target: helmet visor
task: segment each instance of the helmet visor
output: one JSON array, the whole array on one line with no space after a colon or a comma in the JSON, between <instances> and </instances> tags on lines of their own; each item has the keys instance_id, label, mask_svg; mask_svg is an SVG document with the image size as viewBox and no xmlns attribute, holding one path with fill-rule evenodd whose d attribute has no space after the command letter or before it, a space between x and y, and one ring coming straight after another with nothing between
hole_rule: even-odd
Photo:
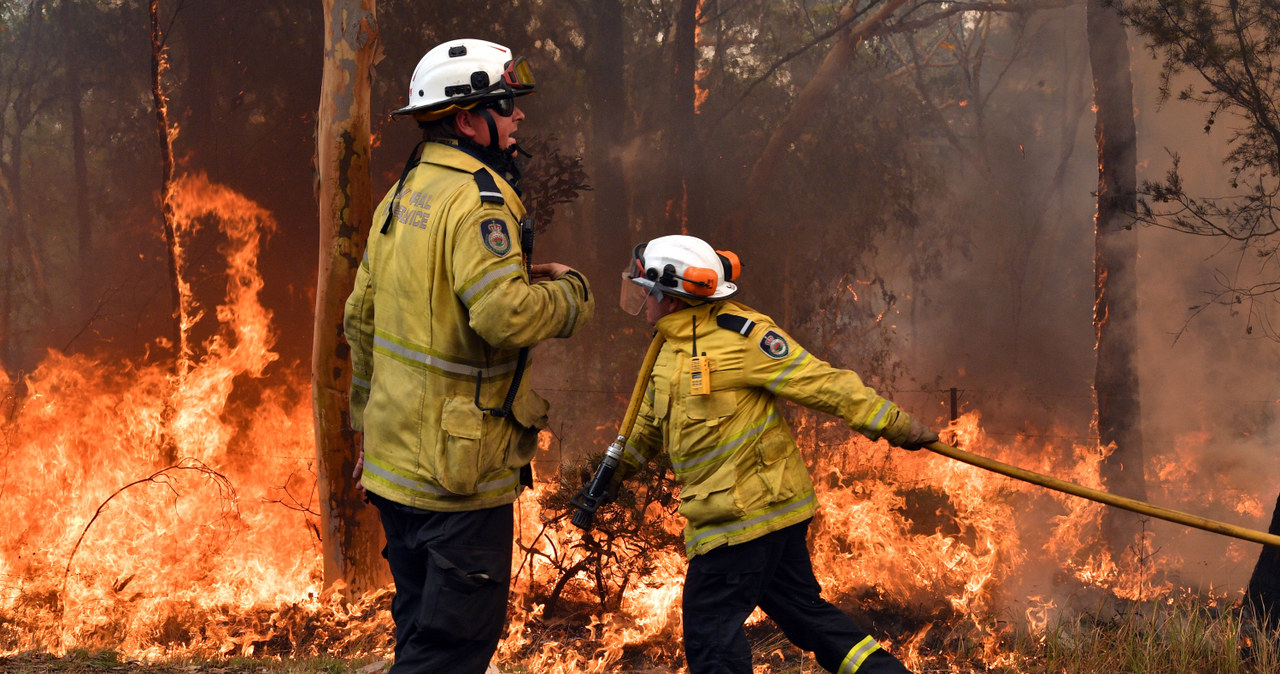
<instances>
[{"instance_id":1,"label":"helmet visor","mask_svg":"<svg viewBox=\"0 0 1280 674\"><path fill-rule=\"evenodd\" d=\"M619 301L620 308L629 315L637 316L644 307L649 295L654 294L661 298L661 291L653 286L647 287L635 282L629 272L623 272L621 282Z\"/></svg>"},{"instance_id":2,"label":"helmet visor","mask_svg":"<svg viewBox=\"0 0 1280 674\"><path fill-rule=\"evenodd\" d=\"M633 251L633 256L628 266L621 274L621 286L619 300L619 307L629 315L637 316L644 307L647 299L651 294L660 302L663 298L663 293L656 283L649 282L641 283L636 280L645 280L645 273L642 256L646 244L639 244Z\"/></svg>"},{"instance_id":3,"label":"helmet visor","mask_svg":"<svg viewBox=\"0 0 1280 674\"><path fill-rule=\"evenodd\" d=\"M522 56L506 63L503 70L502 77L507 86L514 90L531 89L535 88L535 81L531 68L526 60Z\"/></svg>"}]
</instances>

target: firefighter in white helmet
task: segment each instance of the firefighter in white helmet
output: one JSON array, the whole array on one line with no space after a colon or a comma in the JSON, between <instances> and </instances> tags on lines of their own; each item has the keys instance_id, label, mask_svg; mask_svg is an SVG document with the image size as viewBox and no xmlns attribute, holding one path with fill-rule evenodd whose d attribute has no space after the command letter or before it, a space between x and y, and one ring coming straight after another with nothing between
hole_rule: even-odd
<instances>
[{"instance_id":1,"label":"firefighter in white helmet","mask_svg":"<svg viewBox=\"0 0 1280 674\"><path fill-rule=\"evenodd\" d=\"M385 551L397 590L391 608L396 627L394 673L440 672L479 674L485 671L499 641L506 616L512 546L514 500L532 481L530 468L539 429L546 427L548 404L527 386L528 349L545 339L570 336L593 314L594 302L585 277L559 263L529 264L533 227L519 196L515 133L524 116L516 99L535 91L529 64L494 42L460 38L430 49L414 70L406 106L394 112L415 118L424 132L396 185L376 209L367 247L345 310L345 334L352 351L351 426L364 435L357 477L380 513L387 540Z\"/></svg>"},{"instance_id":2,"label":"firefighter in white helmet","mask_svg":"<svg viewBox=\"0 0 1280 674\"><path fill-rule=\"evenodd\" d=\"M843 418L856 432L913 450L938 440L935 433L865 385L853 371L834 368L802 348L768 317L730 299L737 293L736 281L741 266L736 254L715 250L697 237L677 235L660 237L636 248L623 280L623 308L634 315L643 304L647 319L665 337L612 487L665 448L679 484L688 566L683 598L684 643L690 674L748 674L754 670L742 623L759 605L795 645L814 653L821 667L840 674L906 672L906 668L837 608L822 599L806 546L807 527L818 506L805 463L776 404L779 397Z\"/></svg>"}]
</instances>

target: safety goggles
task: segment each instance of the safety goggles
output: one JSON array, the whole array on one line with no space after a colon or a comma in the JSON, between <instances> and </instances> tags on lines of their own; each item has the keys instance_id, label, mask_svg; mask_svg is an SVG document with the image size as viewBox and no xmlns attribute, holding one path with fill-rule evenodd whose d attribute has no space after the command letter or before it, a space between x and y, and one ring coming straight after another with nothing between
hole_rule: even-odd
<instances>
[{"instance_id":1,"label":"safety goggles","mask_svg":"<svg viewBox=\"0 0 1280 674\"><path fill-rule=\"evenodd\" d=\"M524 57L519 57L504 64L502 76L504 83L513 90L533 89L535 85L534 77L530 66Z\"/></svg>"}]
</instances>

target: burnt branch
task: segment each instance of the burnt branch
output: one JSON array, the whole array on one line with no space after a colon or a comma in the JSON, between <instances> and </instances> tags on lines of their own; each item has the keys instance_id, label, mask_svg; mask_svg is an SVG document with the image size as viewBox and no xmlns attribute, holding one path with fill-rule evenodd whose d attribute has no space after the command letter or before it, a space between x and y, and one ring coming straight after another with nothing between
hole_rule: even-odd
<instances>
[{"instance_id":1,"label":"burnt branch","mask_svg":"<svg viewBox=\"0 0 1280 674\"><path fill-rule=\"evenodd\" d=\"M194 458L186 458L179 463L165 468L150 475L122 486L105 499L98 507L81 532L68 557L59 594L65 597L67 581L73 561L89 530L106 509L110 502L130 488L144 484L159 484L169 490L175 503L180 494L173 481L173 477L180 471L193 471L210 479L217 489L222 499L224 515L229 511L238 512L236 491L230 479Z\"/></svg>"},{"instance_id":2,"label":"burnt branch","mask_svg":"<svg viewBox=\"0 0 1280 674\"><path fill-rule=\"evenodd\" d=\"M587 582L592 603L602 612L616 610L626 589L634 579L652 571L655 552L678 550L682 544L679 534L670 534L664 518L674 517L676 504L674 475L668 466L648 469L628 479L629 487L596 513L595 526L590 532L579 532L569 523L574 508L569 501L582 485L581 475L591 476L590 466L599 460L601 452L579 464L562 466L556 489L546 492L539 501L545 518L543 530L530 544L520 543L527 562L535 557L544 559L557 571L555 581L548 587L534 590L539 602L545 605L544 616L552 616L568 599L566 595L568 587L576 580ZM557 538L564 544L558 548L553 545L549 552L537 549L537 545L548 530L559 530L559 537L547 537L548 542ZM645 517L656 510L666 514L658 521Z\"/></svg>"}]
</instances>

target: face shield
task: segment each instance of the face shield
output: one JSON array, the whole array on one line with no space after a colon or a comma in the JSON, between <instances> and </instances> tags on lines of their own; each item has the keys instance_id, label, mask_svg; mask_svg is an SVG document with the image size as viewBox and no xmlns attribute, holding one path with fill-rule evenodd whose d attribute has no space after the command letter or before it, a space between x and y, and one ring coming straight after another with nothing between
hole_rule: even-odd
<instances>
[{"instance_id":1,"label":"face shield","mask_svg":"<svg viewBox=\"0 0 1280 674\"><path fill-rule=\"evenodd\" d=\"M643 263L643 254L646 244L638 244L633 251L633 256L628 266L621 274L621 285L619 301L620 308L629 315L637 316L644 307L648 297L653 296L659 303L664 298L664 294L657 283L646 278Z\"/></svg>"}]
</instances>

